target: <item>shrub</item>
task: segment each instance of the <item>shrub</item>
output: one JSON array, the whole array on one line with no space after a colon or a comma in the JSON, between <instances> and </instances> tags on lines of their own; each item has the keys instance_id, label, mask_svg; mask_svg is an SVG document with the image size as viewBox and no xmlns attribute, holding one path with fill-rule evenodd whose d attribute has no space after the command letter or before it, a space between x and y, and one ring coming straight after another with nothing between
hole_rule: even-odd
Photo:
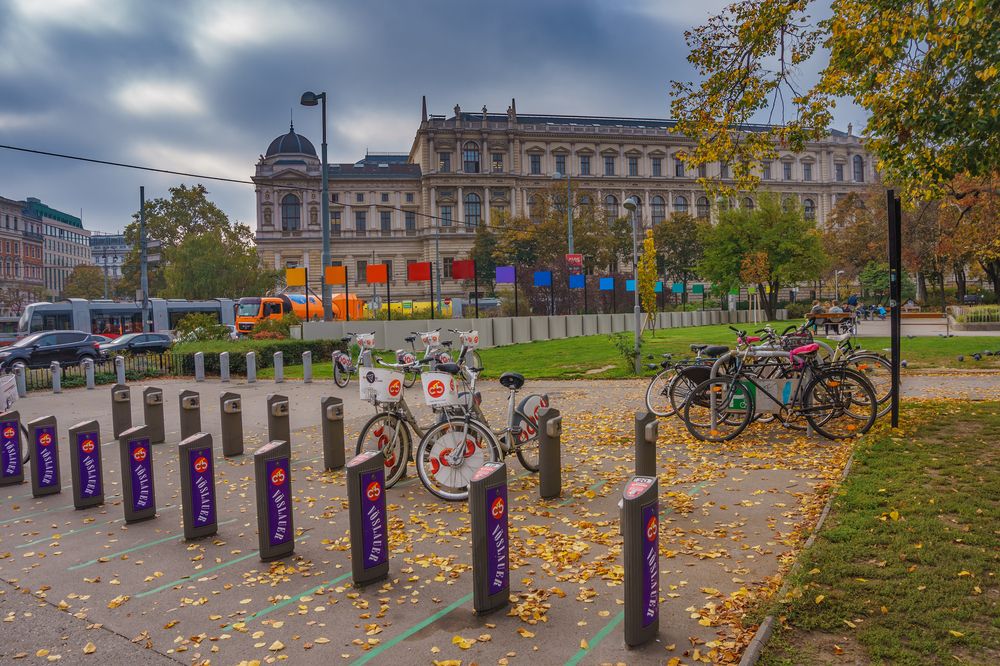
<instances>
[{"instance_id":1,"label":"shrub","mask_svg":"<svg viewBox=\"0 0 1000 666\"><path fill-rule=\"evenodd\" d=\"M217 321L216 317L208 313L193 313L187 315L178 321L175 331L178 340L183 341L224 340L229 338L230 332L228 328Z\"/></svg>"},{"instance_id":2,"label":"shrub","mask_svg":"<svg viewBox=\"0 0 1000 666\"><path fill-rule=\"evenodd\" d=\"M252 337L255 339L287 339L290 335L290 328L301 324L301 320L293 313L287 313L279 319L265 319L257 323L254 329L254 333Z\"/></svg>"},{"instance_id":3,"label":"shrub","mask_svg":"<svg viewBox=\"0 0 1000 666\"><path fill-rule=\"evenodd\" d=\"M799 301L795 302L790 302L785 305L785 309L787 310L789 319L796 319L805 318L811 309L812 305L811 303L803 301Z\"/></svg>"},{"instance_id":4,"label":"shrub","mask_svg":"<svg viewBox=\"0 0 1000 666\"><path fill-rule=\"evenodd\" d=\"M635 350L634 337L634 333L622 332L609 335L608 338L615 347L624 361L626 369L630 372L634 371Z\"/></svg>"}]
</instances>

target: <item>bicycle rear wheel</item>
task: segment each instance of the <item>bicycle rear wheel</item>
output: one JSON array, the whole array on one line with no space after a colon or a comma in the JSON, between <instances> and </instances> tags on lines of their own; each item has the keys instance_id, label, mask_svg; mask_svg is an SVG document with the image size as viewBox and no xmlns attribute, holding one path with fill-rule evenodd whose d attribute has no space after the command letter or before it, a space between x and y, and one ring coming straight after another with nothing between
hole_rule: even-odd
<instances>
[{"instance_id":1,"label":"bicycle rear wheel","mask_svg":"<svg viewBox=\"0 0 1000 666\"><path fill-rule=\"evenodd\" d=\"M869 430L877 419L878 403L872 384L864 375L845 367L823 368L806 386L802 408L807 420L814 430L829 439L844 439L860 436Z\"/></svg>"},{"instance_id":2,"label":"bicycle rear wheel","mask_svg":"<svg viewBox=\"0 0 1000 666\"><path fill-rule=\"evenodd\" d=\"M730 440L739 435L751 421L754 410L754 402L753 397L744 384L728 376L720 376L701 383L691 393L685 403L683 417L688 431L699 440L717 442Z\"/></svg>"},{"instance_id":3,"label":"bicycle rear wheel","mask_svg":"<svg viewBox=\"0 0 1000 666\"><path fill-rule=\"evenodd\" d=\"M341 366L340 360L335 358L333 362L333 372L335 384L339 387L343 388L347 386L350 380L350 373L343 368Z\"/></svg>"},{"instance_id":4,"label":"bicycle rear wheel","mask_svg":"<svg viewBox=\"0 0 1000 666\"><path fill-rule=\"evenodd\" d=\"M669 392L670 387L677 374L676 368L668 367L658 372L649 383L645 395L645 403L648 410L659 417L668 417L673 415L677 410L671 403Z\"/></svg>"},{"instance_id":5,"label":"bicycle rear wheel","mask_svg":"<svg viewBox=\"0 0 1000 666\"><path fill-rule=\"evenodd\" d=\"M368 451L381 451L385 457L385 486L390 489L405 473L410 454L412 438L407 423L395 414L382 412L371 417L361 430L356 444L356 455Z\"/></svg>"},{"instance_id":6,"label":"bicycle rear wheel","mask_svg":"<svg viewBox=\"0 0 1000 666\"><path fill-rule=\"evenodd\" d=\"M527 441L517 443L513 447L517 457L522 466L528 471L536 474L539 470L539 438L536 434L534 438ZM508 433L503 437L511 437Z\"/></svg>"},{"instance_id":7,"label":"bicycle rear wheel","mask_svg":"<svg viewBox=\"0 0 1000 666\"><path fill-rule=\"evenodd\" d=\"M448 501L467 500L469 485L473 476L486 463L502 460L502 453L492 431L477 421L458 416L437 424L427 431L417 447L416 456L417 473L424 486L435 496Z\"/></svg>"},{"instance_id":8,"label":"bicycle rear wheel","mask_svg":"<svg viewBox=\"0 0 1000 666\"><path fill-rule=\"evenodd\" d=\"M891 409L892 379L891 363L885 357L872 353L861 353L850 356L847 360L847 366L865 376L872 384L879 406L878 417L884 416Z\"/></svg>"}]
</instances>

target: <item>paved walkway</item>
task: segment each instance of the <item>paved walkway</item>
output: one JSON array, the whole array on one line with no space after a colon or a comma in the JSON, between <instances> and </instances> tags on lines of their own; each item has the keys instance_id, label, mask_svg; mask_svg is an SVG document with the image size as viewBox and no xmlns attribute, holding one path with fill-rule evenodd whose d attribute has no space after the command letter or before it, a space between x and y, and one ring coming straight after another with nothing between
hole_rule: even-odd
<instances>
[{"instance_id":1,"label":"paved walkway","mask_svg":"<svg viewBox=\"0 0 1000 666\"><path fill-rule=\"evenodd\" d=\"M529 382L525 389L547 393L564 415L562 498L539 501L536 478L509 459L513 611L478 617L473 614L469 519L465 505L438 502L411 476L389 491L392 556L389 582L360 590L351 588L344 472L323 472L318 431L320 397L343 396L350 444L373 409L358 400L356 383L342 390L329 383L196 384L181 380L160 382L166 393L167 443L153 448L158 518L129 526L123 525L116 446L110 439L110 389L32 395L16 405L26 418L57 414L61 442L73 422L98 417L102 426L107 505L89 510L72 510L67 446L62 446L63 493L33 500L28 484L0 489L0 662L25 653L34 664L38 649L78 664L89 642L103 663L132 661L236 664L242 660L291 658L292 663L421 663L449 659L481 663L555 663L658 662L735 656L740 647L731 625L748 599L768 589L799 546L849 456L850 447L758 425L736 442L709 445L693 440L676 420L661 422L658 456L661 504L661 630L658 640L626 653L622 636L622 576L617 502L632 467L632 417L646 385L636 381ZM218 434L218 393L228 388L243 394L248 454L266 440L265 394L286 393L291 401L295 525L299 536L295 556L269 565L258 562L251 456L217 461L219 535L186 544L178 515L177 394L184 387L202 391L204 430ZM993 377L907 378L907 394L997 398L1000 381ZM501 412L505 391L488 382L483 399L495 419ZM141 420L138 383L132 387L136 421ZM431 415L420 406L417 417L426 423Z\"/></svg>"}]
</instances>

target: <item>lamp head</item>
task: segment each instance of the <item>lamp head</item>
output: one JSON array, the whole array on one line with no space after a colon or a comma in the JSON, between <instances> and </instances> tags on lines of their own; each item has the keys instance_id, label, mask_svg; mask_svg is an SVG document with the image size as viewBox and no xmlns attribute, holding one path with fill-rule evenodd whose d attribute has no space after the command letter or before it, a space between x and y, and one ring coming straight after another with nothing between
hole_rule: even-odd
<instances>
[{"instance_id":1,"label":"lamp head","mask_svg":"<svg viewBox=\"0 0 1000 666\"><path fill-rule=\"evenodd\" d=\"M311 91L307 91L302 94L300 100L300 104L304 106L316 106L320 98L325 95L325 93L317 94Z\"/></svg>"},{"instance_id":2,"label":"lamp head","mask_svg":"<svg viewBox=\"0 0 1000 666\"><path fill-rule=\"evenodd\" d=\"M639 204L638 198L635 196L630 196L623 202L623 206L630 211L634 211L638 208Z\"/></svg>"}]
</instances>

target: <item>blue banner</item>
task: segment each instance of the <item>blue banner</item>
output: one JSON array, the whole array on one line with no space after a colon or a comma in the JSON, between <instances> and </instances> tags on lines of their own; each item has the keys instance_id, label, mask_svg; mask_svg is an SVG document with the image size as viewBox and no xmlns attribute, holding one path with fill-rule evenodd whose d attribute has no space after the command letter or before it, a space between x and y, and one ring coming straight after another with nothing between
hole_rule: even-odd
<instances>
[{"instance_id":1,"label":"blue banner","mask_svg":"<svg viewBox=\"0 0 1000 666\"><path fill-rule=\"evenodd\" d=\"M601 277L599 283L599 290L606 291L614 291L615 287L615 279L612 277Z\"/></svg>"},{"instance_id":2,"label":"blue banner","mask_svg":"<svg viewBox=\"0 0 1000 666\"><path fill-rule=\"evenodd\" d=\"M585 286L585 276L581 274L571 275L570 274L569 279L568 287L571 289L583 289Z\"/></svg>"},{"instance_id":3,"label":"blue banner","mask_svg":"<svg viewBox=\"0 0 1000 666\"><path fill-rule=\"evenodd\" d=\"M662 281L657 281L655 284L655 293L660 293L663 291L663 287L664 285Z\"/></svg>"},{"instance_id":4,"label":"blue banner","mask_svg":"<svg viewBox=\"0 0 1000 666\"><path fill-rule=\"evenodd\" d=\"M635 280L631 279L627 280L626 281L626 291L629 292L634 292L635 290Z\"/></svg>"},{"instance_id":5,"label":"blue banner","mask_svg":"<svg viewBox=\"0 0 1000 666\"><path fill-rule=\"evenodd\" d=\"M549 271L536 271L533 275L534 279L533 283L535 287L548 287L552 285L552 273Z\"/></svg>"}]
</instances>

